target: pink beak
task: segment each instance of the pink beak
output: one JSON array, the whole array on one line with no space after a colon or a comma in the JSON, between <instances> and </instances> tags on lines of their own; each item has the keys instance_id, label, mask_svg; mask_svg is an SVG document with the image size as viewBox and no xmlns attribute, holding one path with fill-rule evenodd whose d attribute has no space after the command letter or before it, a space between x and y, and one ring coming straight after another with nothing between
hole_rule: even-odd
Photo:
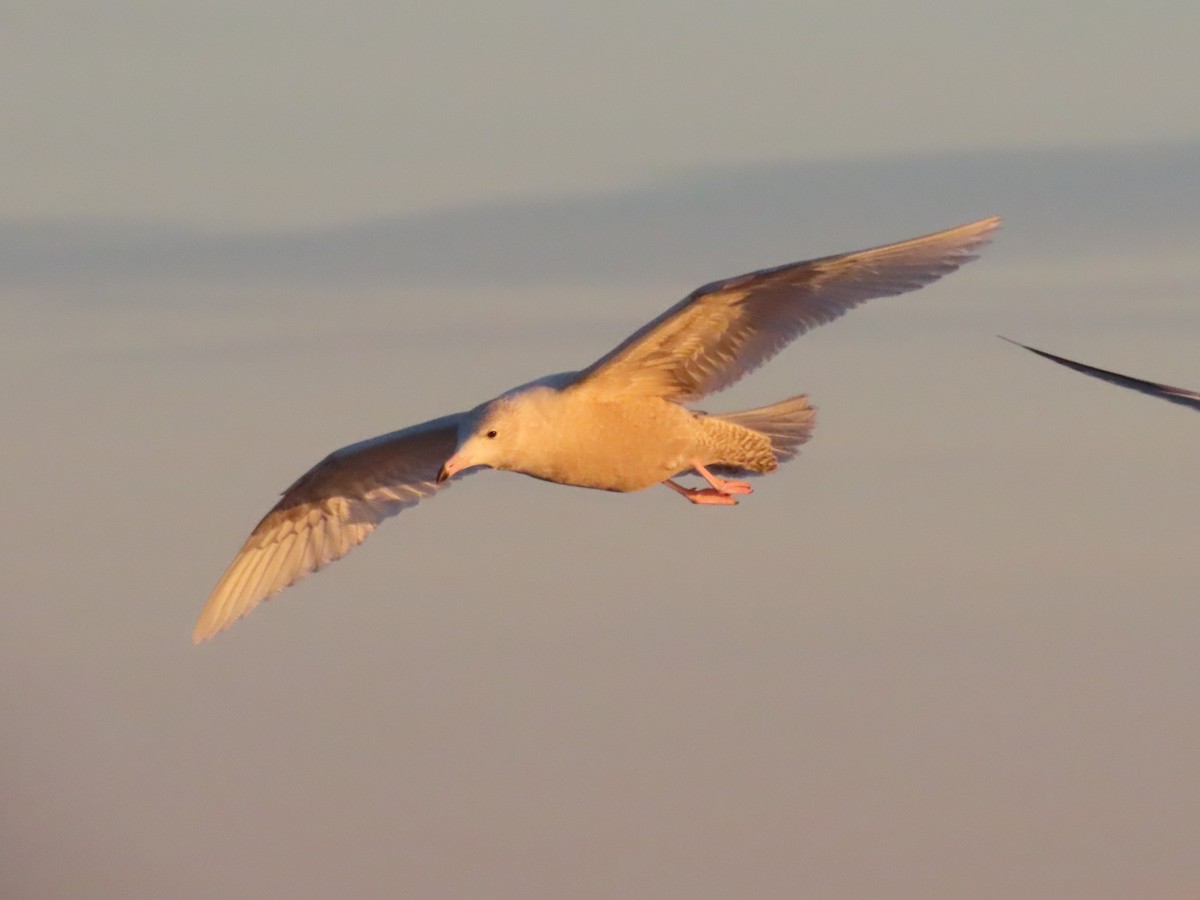
<instances>
[{"instance_id":1,"label":"pink beak","mask_svg":"<svg viewBox=\"0 0 1200 900\"><path fill-rule=\"evenodd\" d=\"M436 480L436 484L441 484L455 475L464 469L470 467L471 463L463 458L460 453L456 453L444 462L439 471Z\"/></svg>"}]
</instances>

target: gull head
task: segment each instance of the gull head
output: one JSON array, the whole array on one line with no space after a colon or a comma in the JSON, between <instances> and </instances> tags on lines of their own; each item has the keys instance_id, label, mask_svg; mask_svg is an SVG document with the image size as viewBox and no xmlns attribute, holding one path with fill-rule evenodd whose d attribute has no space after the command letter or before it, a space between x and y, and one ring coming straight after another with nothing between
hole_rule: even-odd
<instances>
[{"instance_id":1,"label":"gull head","mask_svg":"<svg viewBox=\"0 0 1200 900\"><path fill-rule=\"evenodd\" d=\"M457 451L444 462L437 476L439 484L459 473L480 466L496 469L522 470L525 449L547 418L548 409L559 392L539 382L511 391L477 407L464 416L459 426Z\"/></svg>"}]
</instances>

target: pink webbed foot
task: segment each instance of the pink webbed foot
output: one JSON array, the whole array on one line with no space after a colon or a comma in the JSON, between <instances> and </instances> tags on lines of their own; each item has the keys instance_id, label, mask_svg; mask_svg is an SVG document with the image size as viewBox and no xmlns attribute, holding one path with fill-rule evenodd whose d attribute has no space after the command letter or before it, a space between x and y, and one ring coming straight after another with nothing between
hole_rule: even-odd
<instances>
[{"instance_id":1,"label":"pink webbed foot","mask_svg":"<svg viewBox=\"0 0 1200 900\"><path fill-rule=\"evenodd\" d=\"M685 488L669 479L663 483L693 503L705 505L736 505L737 501L733 495L746 495L752 493L752 488L748 483L723 479L715 475L698 461L693 461L693 469L712 487L704 489Z\"/></svg>"},{"instance_id":2,"label":"pink webbed foot","mask_svg":"<svg viewBox=\"0 0 1200 900\"><path fill-rule=\"evenodd\" d=\"M738 501L728 494L713 488L699 489L685 488L670 480L666 480L664 484L674 490L686 499L695 504L704 505L737 505Z\"/></svg>"},{"instance_id":3,"label":"pink webbed foot","mask_svg":"<svg viewBox=\"0 0 1200 900\"><path fill-rule=\"evenodd\" d=\"M693 469L712 486L715 491L722 494L733 494L744 495L752 493L752 488L749 483L723 479L713 474L696 460L693 464Z\"/></svg>"},{"instance_id":4,"label":"pink webbed foot","mask_svg":"<svg viewBox=\"0 0 1200 900\"><path fill-rule=\"evenodd\" d=\"M717 483L713 489L720 493L730 495L746 495L751 494L753 490L750 484L746 482L735 481L720 479L716 479Z\"/></svg>"}]
</instances>

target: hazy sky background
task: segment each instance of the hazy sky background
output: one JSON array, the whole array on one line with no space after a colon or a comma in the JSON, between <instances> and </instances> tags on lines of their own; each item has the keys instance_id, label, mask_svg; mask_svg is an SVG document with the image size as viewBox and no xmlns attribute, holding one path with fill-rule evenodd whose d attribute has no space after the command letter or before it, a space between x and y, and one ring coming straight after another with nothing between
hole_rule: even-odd
<instances>
[{"instance_id":1,"label":"hazy sky background","mask_svg":"<svg viewBox=\"0 0 1200 900\"><path fill-rule=\"evenodd\" d=\"M1200 606L1197 597L1200 419L1186 410L1064 371L994 338L997 333L1132 375L1200 389L1200 20L1186 4L942 3L483 5L36 2L0 10L0 380L8 539L0 544L0 895L12 898L1031 898L1200 897ZM188 643L194 616L246 534L285 485L336 446L472 405L535 375L583 366L699 283L761 266L897 240L994 213L1007 225L979 261L922 293L877 301L810 335L705 409L736 409L808 390L820 412L813 442L734 510L693 507L662 488L627 496L560 488L510 474L483 474L385 525L361 548L199 649Z\"/></svg>"}]
</instances>

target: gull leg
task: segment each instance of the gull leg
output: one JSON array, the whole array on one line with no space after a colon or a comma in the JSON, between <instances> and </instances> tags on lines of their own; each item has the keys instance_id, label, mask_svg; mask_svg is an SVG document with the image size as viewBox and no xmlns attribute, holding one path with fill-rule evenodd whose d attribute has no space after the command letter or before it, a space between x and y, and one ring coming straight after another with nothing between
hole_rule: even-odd
<instances>
[{"instance_id":1,"label":"gull leg","mask_svg":"<svg viewBox=\"0 0 1200 900\"><path fill-rule=\"evenodd\" d=\"M714 489L697 489L685 488L669 479L662 483L695 504L706 505L736 505L738 501L731 496Z\"/></svg>"},{"instance_id":2,"label":"gull leg","mask_svg":"<svg viewBox=\"0 0 1200 900\"><path fill-rule=\"evenodd\" d=\"M717 493L728 495L733 494L752 494L752 488L749 483L722 479L712 474L707 468L697 461L693 461L693 469L712 486Z\"/></svg>"}]
</instances>

